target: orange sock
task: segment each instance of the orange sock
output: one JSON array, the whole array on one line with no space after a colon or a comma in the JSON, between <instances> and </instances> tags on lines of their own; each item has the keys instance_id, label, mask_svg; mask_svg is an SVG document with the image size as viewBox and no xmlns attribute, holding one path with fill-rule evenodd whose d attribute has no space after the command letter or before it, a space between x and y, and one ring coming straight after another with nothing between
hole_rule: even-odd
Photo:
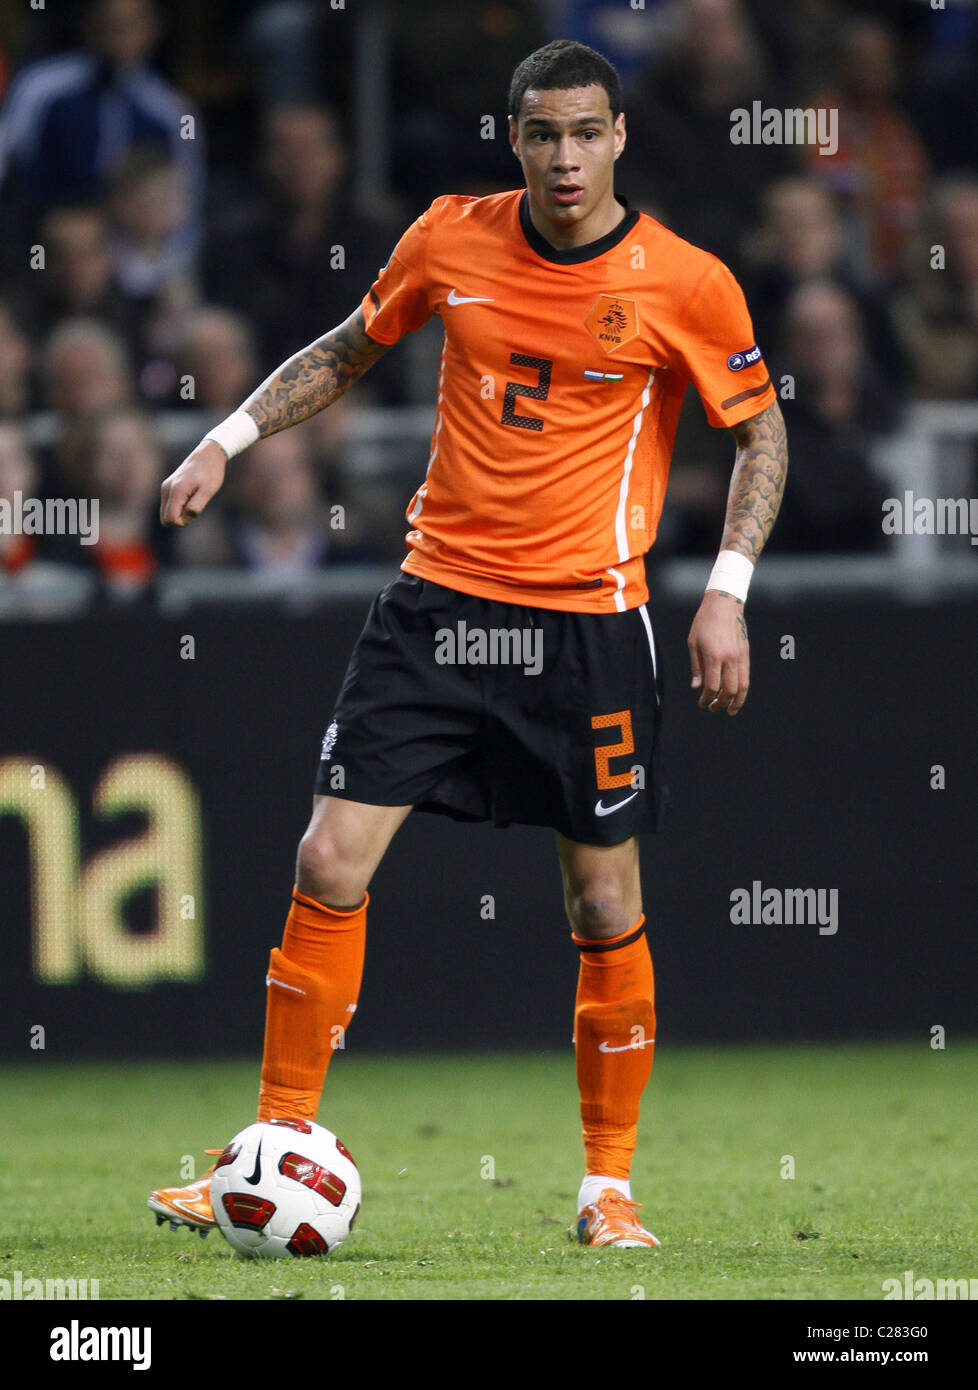
<instances>
[{"instance_id":1,"label":"orange sock","mask_svg":"<svg viewBox=\"0 0 978 1390\"><path fill-rule=\"evenodd\" d=\"M587 1172L628 1180L636 1140L641 1096L651 1071L655 1036L654 983L651 958L644 933L644 913L632 928L618 936L598 942L572 935L581 953L575 1012L575 1043Z\"/></svg>"},{"instance_id":2,"label":"orange sock","mask_svg":"<svg viewBox=\"0 0 978 1390\"><path fill-rule=\"evenodd\" d=\"M359 907L349 910L333 910L294 889L281 949L271 950L268 972L264 1048L257 1118L263 1122L274 1116L315 1120L329 1061L342 1042L358 1001L364 958L368 893Z\"/></svg>"}]
</instances>

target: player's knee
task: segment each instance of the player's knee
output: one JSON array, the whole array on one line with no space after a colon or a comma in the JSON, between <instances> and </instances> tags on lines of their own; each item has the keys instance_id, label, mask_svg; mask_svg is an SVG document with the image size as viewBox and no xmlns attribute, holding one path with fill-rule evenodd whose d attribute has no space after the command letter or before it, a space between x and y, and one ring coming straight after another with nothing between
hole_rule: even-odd
<instances>
[{"instance_id":1,"label":"player's knee","mask_svg":"<svg viewBox=\"0 0 978 1390\"><path fill-rule=\"evenodd\" d=\"M349 863L333 836L320 827L316 831L310 827L300 841L297 854L296 879L299 891L324 903L339 907L355 906L363 899L365 887L355 865Z\"/></svg>"},{"instance_id":2,"label":"player's knee","mask_svg":"<svg viewBox=\"0 0 978 1390\"><path fill-rule=\"evenodd\" d=\"M576 935L593 939L602 939L622 934L632 926L638 915L633 909L621 884L614 880L596 880L585 882L578 890L567 898L567 912L571 927Z\"/></svg>"}]
</instances>

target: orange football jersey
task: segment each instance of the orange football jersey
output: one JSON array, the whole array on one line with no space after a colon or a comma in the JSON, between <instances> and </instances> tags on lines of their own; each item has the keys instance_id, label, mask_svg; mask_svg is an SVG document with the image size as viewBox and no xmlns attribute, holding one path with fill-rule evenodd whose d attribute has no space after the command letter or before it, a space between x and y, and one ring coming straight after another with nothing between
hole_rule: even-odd
<instances>
[{"instance_id":1,"label":"orange football jersey","mask_svg":"<svg viewBox=\"0 0 978 1390\"><path fill-rule=\"evenodd\" d=\"M730 427L760 412L776 399L740 287L724 264L633 209L602 239L584 246L558 251L539 234L530 221L525 190L483 197L441 196L408 228L362 303L368 335L391 345L436 314L445 325L437 388L437 410L426 477L407 508L409 550L403 570L473 595L556 609L608 613L636 607L648 599L643 557L656 537L681 403L688 383L697 387L712 425Z\"/></svg>"}]
</instances>

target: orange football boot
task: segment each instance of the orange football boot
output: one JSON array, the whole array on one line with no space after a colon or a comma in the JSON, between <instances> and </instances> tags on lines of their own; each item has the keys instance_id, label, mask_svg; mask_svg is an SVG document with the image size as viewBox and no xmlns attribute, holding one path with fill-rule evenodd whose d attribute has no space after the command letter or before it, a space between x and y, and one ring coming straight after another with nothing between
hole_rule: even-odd
<instances>
[{"instance_id":1,"label":"orange football boot","mask_svg":"<svg viewBox=\"0 0 978 1390\"><path fill-rule=\"evenodd\" d=\"M635 1213L642 1204L631 1201L615 1188L603 1189L596 1201L584 1207L579 1214L577 1225L578 1240L583 1244L595 1246L611 1246L619 1248L640 1247L658 1247L660 1243L654 1235L641 1226Z\"/></svg>"},{"instance_id":2,"label":"orange football boot","mask_svg":"<svg viewBox=\"0 0 978 1390\"><path fill-rule=\"evenodd\" d=\"M198 1231L202 1238L216 1225L210 1198L210 1179L217 1165L213 1165L200 1179L186 1186L159 1189L152 1192L146 1203L156 1215L157 1227L168 1219L171 1230L177 1230L181 1224ZM208 1156L218 1156L224 1151L220 1149L207 1149Z\"/></svg>"}]
</instances>

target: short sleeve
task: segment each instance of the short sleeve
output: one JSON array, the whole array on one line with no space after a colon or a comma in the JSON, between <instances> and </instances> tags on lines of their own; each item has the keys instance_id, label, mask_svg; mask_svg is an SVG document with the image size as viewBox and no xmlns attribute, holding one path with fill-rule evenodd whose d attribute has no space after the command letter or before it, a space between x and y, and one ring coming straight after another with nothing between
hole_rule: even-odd
<instances>
[{"instance_id":1,"label":"short sleeve","mask_svg":"<svg viewBox=\"0 0 978 1390\"><path fill-rule=\"evenodd\" d=\"M696 387L711 425L715 427L731 427L759 413L777 399L760 347L756 344L750 316L742 290L730 270L720 260L715 260L697 284L685 309L675 341L676 369Z\"/></svg>"},{"instance_id":2,"label":"short sleeve","mask_svg":"<svg viewBox=\"0 0 978 1390\"><path fill-rule=\"evenodd\" d=\"M371 338L391 346L407 333L417 331L433 315L429 303L426 271L432 211L430 207L404 233L362 302L366 331Z\"/></svg>"}]
</instances>

